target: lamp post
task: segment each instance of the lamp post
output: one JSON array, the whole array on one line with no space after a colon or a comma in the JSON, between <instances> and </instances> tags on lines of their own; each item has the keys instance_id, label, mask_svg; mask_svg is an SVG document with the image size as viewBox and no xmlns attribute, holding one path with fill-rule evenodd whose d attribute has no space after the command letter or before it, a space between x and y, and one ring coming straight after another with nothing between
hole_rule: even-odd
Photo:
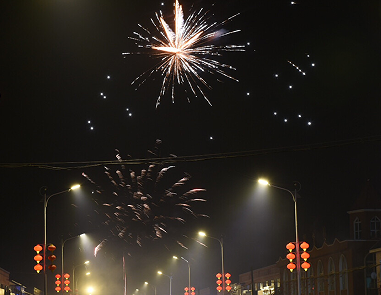
<instances>
[{"instance_id":1,"label":"lamp post","mask_svg":"<svg viewBox=\"0 0 381 295\"><path fill-rule=\"evenodd\" d=\"M84 236L85 235L84 233L79 235L78 235L68 238L65 240L61 239L61 269L62 279L64 275L64 248L65 242L71 240L75 238ZM74 285L73 284L73 287L74 289ZM73 283L74 284L74 280Z\"/></svg>"},{"instance_id":2,"label":"lamp post","mask_svg":"<svg viewBox=\"0 0 381 295\"><path fill-rule=\"evenodd\" d=\"M75 276L75 269L80 266L85 265L87 265L91 262L89 261L85 261L84 263L77 265L73 267L73 273L72 271L73 275L72 276L73 286L74 292L77 288L76 289Z\"/></svg>"},{"instance_id":3,"label":"lamp post","mask_svg":"<svg viewBox=\"0 0 381 295\"><path fill-rule=\"evenodd\" d=\"M223 295L225 292L225 281L224 264L224 253L223 242L223 238L219 239L211 236L206 235L206 233L201 231L198 234L201 236L210 238L211 239L217 240L219 242L221 250L221 261L222 275Z\"/></svg>"},{"instance_id":4,"label":"lamp post","mask_svg":"<svg viewBox=\"0 0 381 295\"><path fill-rule=\"evenodd\" d=\"M156 295L156 286L150 286L152 287L154 291L154 295ZM148 282L144 282L145 285L149 285L149 283Z\"/></svg>"},{"instance_id":5,"label":"lamp post","mask_svg":"<svg viewBox=\"0 0 381 295\"><path fill-rule=\"evenodd\" d=\"M297 211L297 207L296 188L295 190L295 194L290 191L290 190L277 186L271 184L266 180L262 179L258 179L258 183L262 185L266 185L282 190L286 191L291 194L292 197L294 202L294 206L295 226L295 234L296 252L297 282L298 295L301 295L301 276L300 255L300 249L298 233ZM294 182L297 183L299 182Z\"/></svg>"},{"instance_id":6,"label":"lamp post","mask_svg":"<svg viewBox=\"0 0 381 295\"><path fill-rule=\"evenodd\" d=\"M191 270L189 261L184 258L185 257L179 257L188 264L188 291L190 295L191 281ZM177 256L173 256L174 259L178 259L178 257Z\"/></svg>"},{"instance_id":7,"label":"lamp post","mask_svg":"<svg viewBox=\"0 0 381 295\"><path fill-rule=\"evenodd\" d=\"M160 271L158 271L158 274L163 275L169 278L170 280L170 291L169 295L172 295L172 291L171 293L172 287L172 282L173 276L171 275L172 276L167 275Z\"/></svg>"},{"instance_id":8,"label":"lamp post","mask_svg":"<svg viewBox=\"0 0 381 295\"><path fill-rule=\"evenodd\" d=\"M47 196L46 192L47 188L45 188L44 195L44 202L43 200L44 208L44 247L43 251L44 255L43 254L44 266L44 295L48 295L47 290L47 281L46 262L46 258L47 238L47 211L48 201L54 196L69 192L76 189L80 187L80 185L74 185L69 189Z\"/></svg>"}]
</instances>

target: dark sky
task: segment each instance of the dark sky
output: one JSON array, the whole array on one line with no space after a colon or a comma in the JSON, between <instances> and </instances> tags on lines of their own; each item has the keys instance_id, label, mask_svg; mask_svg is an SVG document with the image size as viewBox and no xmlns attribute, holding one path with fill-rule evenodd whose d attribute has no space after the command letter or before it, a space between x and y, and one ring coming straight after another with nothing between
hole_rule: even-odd
<instances>
[{"instance_id":1,"label":"dark sky","mask_svg":"<svg viewBox=\"0 0 381 295\"><path fill-rule=\"evenodd\" d=\"M183 261L169 262L174 253L189 258L192 266L192 280L197 288L215 287L215 274L220 269L220 251L217 241L207 240L208 249L191 240L201 227L215 237L224 236L225 266L236 283L240 273L271 264L285 254L284 245L294 239L293 203L288 192L272 189L259 193L255 180L263 176L281 187L292 189L295 180L302 184L298 206L300 237L313 244L312 232L317 246L321 245L325 231L329 242L332 237L348 238L347 212L369 178L377 192L381 191L380 121L381 9L379 1L298 1L293 5L288 1L256 1L242 0L204 1L182 1L185 15L202 7L210 9L210 22L220 22L237 13L241 14L222 27L227 30L241 29L241 32L215 40L217 45L246 45L245 52L223 52L222 57L212 57L237 69L229 72L238 82L216 75L205 75L213 90L204 89L213 107L201 97L188 96L179 88L173 104L169 95L164 96L160 107L154 108L160 89L161 75L156 75L137 90L130 84L136 77L156 64L157 60L148 55L132 54L123 59L122 52L140 52L130 37L141 25L153 29L150 20L161 8L166 21L172 18L172 1L128 1L69 0L35 1L0 1L0 57L1 191L1 236L0 267L11 272L11 278L28 286L42 288L42 276L33 271L33 245L43 242L43 215L40 188L47 185L49 194L62 191L77 181L84 185L81 192L51 199L48 210L48 239L59 247L61 235L66 238L88 231L94 246L108 236L93 217L92 188L81 175L84 171L93 179L105 180L103 166L80 168L76 162L114 160L117 148L124 158L145 158L157 139L162 139L161 155L197 156L198 161L179 161L175 164L179 179L186 172L192 175L191 186L206 189L207 204L199 211L209 215L211 219L191 220L175 229L189 236L187 251L168 250L158 242L148 242L141 248L112 241L97 259L93 257L91 247L80 245L79 240L68 241L65 247L69 269L86 258L91 258L94 284L110 283L120 293L122 251L132 252L127 261L129 295L146 280L157 285L158 294L168 293L168 278L156 278L156 270L174 274L174 292L179 295L187 282L187 267ZM72 169L45 169L43 165L7 165L10 163L39 163ZM130 169L140 171L145 165L130 165Z\"/></svg>"}]
</instances>

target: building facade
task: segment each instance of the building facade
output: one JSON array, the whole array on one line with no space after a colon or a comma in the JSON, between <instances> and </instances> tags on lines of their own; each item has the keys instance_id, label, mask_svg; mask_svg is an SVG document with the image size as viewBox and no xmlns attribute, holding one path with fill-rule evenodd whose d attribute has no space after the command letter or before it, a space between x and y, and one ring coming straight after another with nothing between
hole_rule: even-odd
<instances>
[{"instance_id":1,"label":"building facade","mask_svg":"<svg viewBox=\"0 0 381 295\"><path fill-rule=\"evenodd\" d=\"M381 259L381 199L368 181L364 189L355 203L352 210L348 211L350 232L349 239L340 241L336 239L331 243L324 242L320 247L313 246L308 252L311 256L308 260L311 266L307 271L301 270L301 295L381 295L381 285L380 267ZM240 283L244 289L254 294L271 294L294 295L298 294L297 274L296 270L291 272L287 269L288 259L280 258L275 264L240 275Z\"/></svg>"}]
</instances>

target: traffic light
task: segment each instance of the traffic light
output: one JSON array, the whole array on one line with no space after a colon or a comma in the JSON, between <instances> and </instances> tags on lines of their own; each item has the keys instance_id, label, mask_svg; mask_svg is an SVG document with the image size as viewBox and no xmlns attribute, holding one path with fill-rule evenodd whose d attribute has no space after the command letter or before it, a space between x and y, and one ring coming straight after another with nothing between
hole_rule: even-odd
<instances>
[{"instance_id":1,"label":"traffic light","mask_svg":"<svg viewBox=\"0 0 381 295\"><path fill-rule=\"evenodd\" d=\"M52 253L56 250L56 246L55 246L52 244L51 243L48 247L48 249L51 253L52 254L47 257L48 259L48 261L49 259L51 263L48 267L48 269L52 271L53 272L57 267L53 262L56 258L56 256Z\"/></svg>"},{"instance_id":2,"label":"traffic light","mask_svg":"<svg viewBox=\"0 0 381 295\"><path fill-rule=\"evenodd\" d=\"M37 254L34 256L34 260L38 263L34 266L34 268L38 274L43 268L43 267L40 263L43 259L42 255L38 254L43 250L43 247L39 244L35 246L34 249L35 250Z\"/></svg>"}]
</instances>

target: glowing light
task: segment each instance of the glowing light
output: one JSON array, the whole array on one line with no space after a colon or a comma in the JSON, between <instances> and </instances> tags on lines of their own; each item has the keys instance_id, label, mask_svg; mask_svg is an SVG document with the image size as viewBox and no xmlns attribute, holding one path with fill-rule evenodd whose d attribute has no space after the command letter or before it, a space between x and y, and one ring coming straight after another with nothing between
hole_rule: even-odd
<instances>
[{"instance_id":1,"label":"glowing light","mask_svg":"<svg viewBox=\"0 0 381 295\"><path fill-rule=\"evenodd\" d=\"M93 130L95 128L92 126L91 125L90 130Z\"/></svg>"},{"instance_id":2,"label":"glowing light","mask_svg":"<svg viewBox=\"0 0 381 295\"><path fill-rule=\"evenodd\" d=\"M104 94L103 98L106 99L107 98Z\"/></svg>"},{"instance_id":3,"label":"glowing light","mask_svg":"<svg viewBox=\"0 0 381 295\"><path fill-rule=\"evenodd\" d=\"M278 74L273 75L277 78L278 78Z\"/></svg>"},{"instance_id":4,"label":"glowing light","mask_svg":"<svg viewBox=\"0 0 381 295\"><path fill-rule=\"evenodd\" d=\"M112 78L108 75L107 74L107 79L111 79Z\"/></svg>"},{"instance_id":5,"label":"glowing light","mask_svg":"<svg viewBox=\"0 0 381 295\"><path fill-rule=\"evenodd\" d=\"M288 122L288 119L284 119L284 122Z\"/></svg>"},{"instance_id":6,"label":"glowing light","mask_svg":"<svg viewBox=\"0 0 381 295\"><path fill-rule=\"evenodd\" d=\"M102 92L99 94L102 96L105 94Z\"/></svg>"},{"instance_id":7,"label":"glowing light","mask_svg":"<svg viewBox=\"0 0 381 295\"><path fill-rule=\"evenodd\" d=\"M310 122L306 123L310 126L311 124L312 126L312 122L308 121Z\"/></svg>"},{"instance_id":8,"label":"glowing light","mask_svg":"<svg viewBox=\"0 0 381 295\"><path fill-rule=\"evenodd\" d=\"M78 184L74 185L70 188L70 190L74 190L80 188L80 185Z\"/></svg>"},{"instance_id":9,"label":"glowing light","mask_svg":"<svg viewBox=\"0 0 381 295\"><path fill-rule=\"evenodd\" d=\"M301 118L302 117L299 113L298 117Z\"/></svg>"},{"instance_id":10,"label":"glowing light","mask_svg":"<svg viewBox=\"0 0 381 295\"><path fill-rule=\"evenodd\" d=\"M270 185L268 181L264 179L258 179L258 183L262 185Z\"/></svg>"},{"instance_id":11,"label":"glowing light","mask_svg":"<svg viewBox=\"0 0 381 295\"><path fill-rule=\"evenodd\" d=\"M208 138L211 140L213 140L213 137L211 136Z\"/></svg>"},{"instance_id":12,"label":"glowing light","mask_svg":"<svg viewBox=\"0 0 381 295\"><path fill-rule=\"evenodd\" d=\"M312 63L311 66L314 67L315 65L315 63Z\"/></svg>"},{"instance_id":13,"label":"glowing light","mask_svg":"<svg viewBox=\"0 0 381 295\"><path fill-rule=\"evenodd\" d=\"M127 114L129 115L130 118L132 115L132 113Z\"/></svg>"},{"instance_id":14,"label":"glowing light","mask_svg":"<svg viewBox=\"0 0 381 295\"><path fill-rule=\"evenodd\" d=\"M295 68L301 73L303 74L301 75L305 75L307 74L303 71L296 65L290 61L287 62L290 64Z\"/></svg>"},{"instance_id":15,"label":"glowing light","mask_svg":"<svg viewBox=\"0 0 381 295\"><path fill-rule=\"evenodd\" d=\"M126 111L129 111L129 108L126 108Z\"/></svg>"},{"instance_id":16,"label":"glowing light","mask_svg":"<svg viewBox=\"0 0 381 295\"><path fill-rule=\"evenodd\" d=\"M292 89L294 87L291 85L289 85L289 89Z\"/></svg>"},{"instance_id":17,"label":"glowing light","mask_svg":"<svg viewBox=\"0 0 381 295\"><path fill-rule=\"evenodd\" d=\"M211 106L211 104L201 86L211 89L211 87L204 78L204 74L218 74L233 80L239 81L225 72L226 69L231 70L236 70L231 66L220 62L207 56L221 56L221 51L244 51L244 45L216 45L209 43L214 40L240 31L241 30L227 31L217 30L218 28L238 15L234 15L221 22L206 23L210 18L207 12L202 9L191 13L185 20L184 16L183 9L178 0L176 0L174 12L175 16L174 30L172 30L161 14L156 13L156 21L150 19L158 36L153 35L150 31L139 24L139 27L144 31L142 34L134 31L134 36L129 38L136 42L137 46L150 50L149 54L160 58L158 65L137 77L131 84L138 83L138 87L142 85L152 74L159 72L162 76L162 83L158 98L156 102L156 107L160 104L162 97L169 91L171 92L172 102L174 102L175 94L175 87L181 86L189 90L196 97L200 94ZM126 55L131 53L122 53Z\"/></svg>"},{"instance_id":18,"label":"glowing light","mask_svg":"<svg viewBox=\"0 0 381 295\"><path fill-rule=\"evenodd\" d=\"M248 92L245 94L248 96L251 94Z\"/></svg>"},{"instance_id":19,"label":"glowing light","mask_svg":"<svg viewBox=\"0 0 381 295\"><path fill-rule=\"evenodd\" d=\"M86 122L89 124L92 122L89 120Z\"/></svg>"},{"instance_id":20,"label":"glowing light","mask_svg":"<svg viewBox=\"0 0 381 295\"><path fill-rule=\"evenodd\" d=\"M277 114L277 112L272 113L276 116Z\"/></svg>"}]
</instances>

